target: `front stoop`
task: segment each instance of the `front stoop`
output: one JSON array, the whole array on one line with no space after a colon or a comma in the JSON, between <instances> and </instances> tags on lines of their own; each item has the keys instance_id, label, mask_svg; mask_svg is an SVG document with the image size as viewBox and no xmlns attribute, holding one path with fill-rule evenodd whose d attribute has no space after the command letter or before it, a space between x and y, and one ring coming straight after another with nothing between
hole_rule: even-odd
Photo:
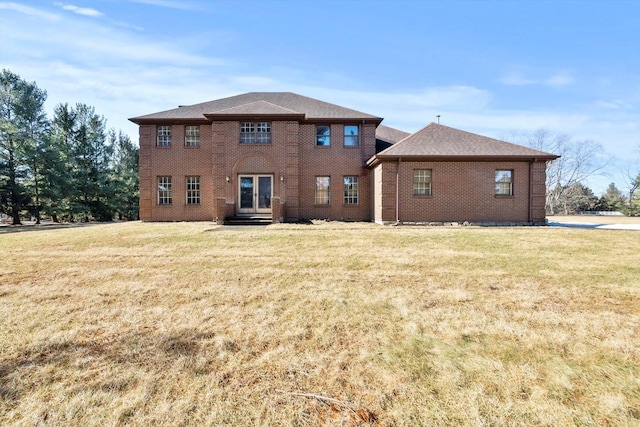
<instances>
[{"instance_id":1,"label":"front stoop","mask_svg":"<svg viewBox=\"0 0 640 427\"><path fill-rule=\"evenodd\" d=\"M273 223L273 219L271 215L244 215L240 216L234 216L225 218L224 225L268 225Z\"/></svg>"}]
</instances>

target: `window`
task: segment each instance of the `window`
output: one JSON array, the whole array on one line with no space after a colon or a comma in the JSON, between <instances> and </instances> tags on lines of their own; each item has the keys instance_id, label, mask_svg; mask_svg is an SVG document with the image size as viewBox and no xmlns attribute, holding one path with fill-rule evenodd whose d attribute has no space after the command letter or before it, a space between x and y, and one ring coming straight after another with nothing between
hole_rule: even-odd
<instances>
[{"instance_id":1,"label":"window","mask_svg":"<svg viewBox=\"0 0 640 427\"><path fill-rule=\"evenodd\" d=\"M316 179L315 204L318 205L330 205L330 177L326 176L317 176Z\"/></svg>"},{"instance_id":2,"label":"window","mask_svg":"<svg viewBox=\"0 0 640 427\"><path fill-rule=\"evenodd\" d=\"M355 125L344 125L344 146L354 147L359 145L359 126Z\"/></svg>"},{"instance_id":3,"label":"window","mask_svg":"<svg viewBox=\"0 0 640 427\"><path fill-rule=\"evenodd\" d=\"M358 180L358 176L344 176L344 205L358 205L358 197L359 189Z\"/></svg>"},{"instance_id":4,"label":"window","mask_svg":"<svg viewBox=\"0 0 640 427\"><path fill-rule=\"evenodd\" d=\"M496 170L495 175L495 195L506 195L510 196L513 195L513 170Z\"/></svg>"},{"instance_id":5,"label":"window","mask_svg":"<svg viewBox=\"0 0 640 427\"><path fill-rule=\"evenodd\" d=\"M157 147L167 147L171 146L171 126L157 126Z\"/></svg>"},{"instance_id":6,"label":"window","mask_svg":"<svg viewBox=\"0 0 640 427\"><path fill-rule=\"evenodd\" d=\"M413 194L416 196L431 196L432 192L431 183L431 176L432 172L431 169L414 169L413 184Z\"/></svg>"},{"instance_id":7,"label":"window","mask_svg":"<svg viewBox=\"0 0 640 427\"><path fill-rule=\"evenodd\" d=\"M158 205L170 205L172 202L172 189L171 176L158 176Z\"/></svg>"},{"instance_id":8,"label":"window","mask_svg":"<svg viewBox=\"0 0 640 427\"><path fill-rule=\"evenodd\" d=\"M240 126L240 143L253 144L255 143L260 144L271 144L271 122L242 122Z\"/></svg>"},{"instance_id":9,"label":"window","mask_svg":"<svg viewBox=\"0 0 640 427\"><path fill-rule=\"evenodd\" d=\"M200 126L187 125L185 128L185 147L200 147Z\"/></svg>"},{"instance_id":10,"label":"window","mask_svg":"<svg viewBox=\"0 0 640 427\"><path fill-rule=\"evenodd\" d=\"M319 125L317 126L316 127L316 146L330 146L330 126Z\"/></svg>"},{"instance_id":11,"label":"window","mask_svg":"<svg viewBox=\"0 0 640 427\"><path fill-rule=\"evenodd\" d=\"M200 205L200 176L186 176L186 205Z\"/></svg>"}]
</instances>

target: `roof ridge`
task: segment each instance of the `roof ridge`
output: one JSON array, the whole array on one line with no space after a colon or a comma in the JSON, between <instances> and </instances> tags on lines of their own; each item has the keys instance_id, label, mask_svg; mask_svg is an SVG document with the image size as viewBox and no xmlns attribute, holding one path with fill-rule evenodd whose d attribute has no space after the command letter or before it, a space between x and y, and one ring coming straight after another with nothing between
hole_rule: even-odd
<instances>
[{"instance_id":1,"label":"roof ridge","mask_svg":"<svg viewBox=\"0 0 640 427\"><path fill-rule=\"evenodd\" d=\"M412 136L421 132L430 126L436 123L432 122L430 122L430 123L418 130L418 131L411 133L398 141L391 146L380 152L379 155L383 154L387 151L394 147L396 147L412 137Z\"/></svg>"},{"instance_id":2,"label":"roof ridge","mask_svg":"<svg viewBox=\"0 0 640 427\"><path fill-rule=\"evenodd\" d=\"M439 125L459 132L461 132L474 136L480 136L485 139L489 139L503 144L507 144L514 147L521 148L525 148L546 155L552 154L553 153L548 153L528 146L507 141L500 139L478 134L463 130L449 127L444 125Z\"/></svg>"},{"instance_id":3,"label":"roof ridge","mask_svg":"<svg viewBox=\"0 0 640 427\"><path fill-rule=\"evenodd\" d=\"M267 104L271 106L277 107L278 109L285 110L294 114L305 114L298 111L292 110L288 108L268 101L262 100L255 101L249 102L242 104L236 105L236 106L223 109L215 111L207 114L224 114L224 112L229 111L235 110L244 107L256 104Z\"/></svg>"},{"instance_id":4,"label":"roof ridge","mask_svg":"<svg viewBox=\"0 0 640 427\"><path fill-rule=\"evenodd\" d=\"M544 158L557 157L553 154L548 153L525 146L467 131L431 122L426 126L414 133L402 139L395 144L382 151L377 155L388 156L413 156L417 155L428 156L499 156L540 157Z\"/></svg>"}]
</instances>

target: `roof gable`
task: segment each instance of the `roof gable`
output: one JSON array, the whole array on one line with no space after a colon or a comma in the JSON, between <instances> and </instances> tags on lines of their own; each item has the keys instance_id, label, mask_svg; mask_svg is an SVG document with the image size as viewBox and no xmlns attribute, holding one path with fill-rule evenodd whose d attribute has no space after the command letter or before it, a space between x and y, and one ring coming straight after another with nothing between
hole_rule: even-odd
<instances>
[{"instance_id":1,"label":"roof gable","mask_svg":"<svg viewBox=\"0 0 640 427\"><path fill-rule=\"evenodd\" d=\"M492 158L497 157L554 159L558 156L519 145L452 128L435 123L431 123L414 134L410 135L378 154L378 158L419 157L448 158L454 157L469 158Z\"/></svg>"}]
</instances>

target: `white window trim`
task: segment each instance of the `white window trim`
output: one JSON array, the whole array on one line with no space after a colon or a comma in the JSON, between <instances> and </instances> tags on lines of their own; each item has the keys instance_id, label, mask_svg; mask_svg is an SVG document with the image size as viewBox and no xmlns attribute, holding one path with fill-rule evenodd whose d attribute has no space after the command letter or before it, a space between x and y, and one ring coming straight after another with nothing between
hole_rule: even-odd
<instances>
[{"instance_id":1,"label":"white window trim","mask_svg":"<svg viewBox=\"0 0 640 427\"><path fill-rule=\"evenodd\" d=\"M360 144L360 126L358 125L344 125L343 130L343 143L345 147L358 147ZM346 132L348 127L352 127L356 128L356 134L349 134L349 136ZM348 139L349 140L354 141L355 139L355 144L347 144Z\"/></svg>"},{"instance_id":2,"label":"white window trim","mask_svg":"<svg viewBox=\"0 0 640 427\"><path fill-rule=\"evenodd\" d=\"M170 147L172 144L172 130L170 125L157 125L156 140L156 147Z\"/></svg>"},{"instance_id":3,"label":"white window trim","mask_svg":"<svg viewBox=\"0 0 640 427\"><path fill-rule=\"evenodd\" d=\"M353 175L345 175L343 178L343 201L344 205L354 206L359 204L359 176ZM346 183L347 178L351 178L354 180L349 184ZM355 186L355 192L353 188L349 189L348 186Z\"/></svg>"},{"instance_id":4,"label":"white window trim","mask_svg":"<svg viewBox=\"0 0 640 427\"><path fill-rule=\"evenodd\" d=\"M185 147L200 147L200 125L185 125Z\"/></svg>"},{"instance_id":5,"label":"white window trim","mask_svg":"<svg viewBox=\"0 0 640 427\"><path fill-rule=\"evenodd\" d=\"M172 205L172 176L157 176L157 205L162 206Z\"/></svg>"},{"instance_id":6,"label":"white window trim","mask_svg":"<svg viewBox=\"0 0 640 427\"><path fill-rule=\"evenodd\" d=\"M494 177L495 185L495 196L514 196L514 188L513 184L514 180L514 171L510 169L497 169L495 172L495 179ZM498 174L507 172L510 179L509 181L498 181ZM506 184L508 184L508 193L502 191L502 187Z\"/></svg>"},{"instance_id":7,"label":"white window trim","mask_svg":"<svg viewBox=\"0 0 640 427\"><path fill-rule=\"evenodd\" d=\"M185 178L186 192L186 204L192 206L201 204L200 181L200 176L188 176Z\"/></svg>"},{"instance_id":8,"label":"white window trim","mask_svg":"<svg viewBox=\"0 0 640 427\"><path fill-rule=\"evenodd\" d=\"M322 206L327 206L331 204L331 176L316 176L315 200L315 205ZM327 178L327 186L326 190L320 190L318 186L319 178ZM319 191L322 191L321 195L326 191L326 201L324 201L324 197L321 199L319 199Z\"/></svg>"}]
</instances>

